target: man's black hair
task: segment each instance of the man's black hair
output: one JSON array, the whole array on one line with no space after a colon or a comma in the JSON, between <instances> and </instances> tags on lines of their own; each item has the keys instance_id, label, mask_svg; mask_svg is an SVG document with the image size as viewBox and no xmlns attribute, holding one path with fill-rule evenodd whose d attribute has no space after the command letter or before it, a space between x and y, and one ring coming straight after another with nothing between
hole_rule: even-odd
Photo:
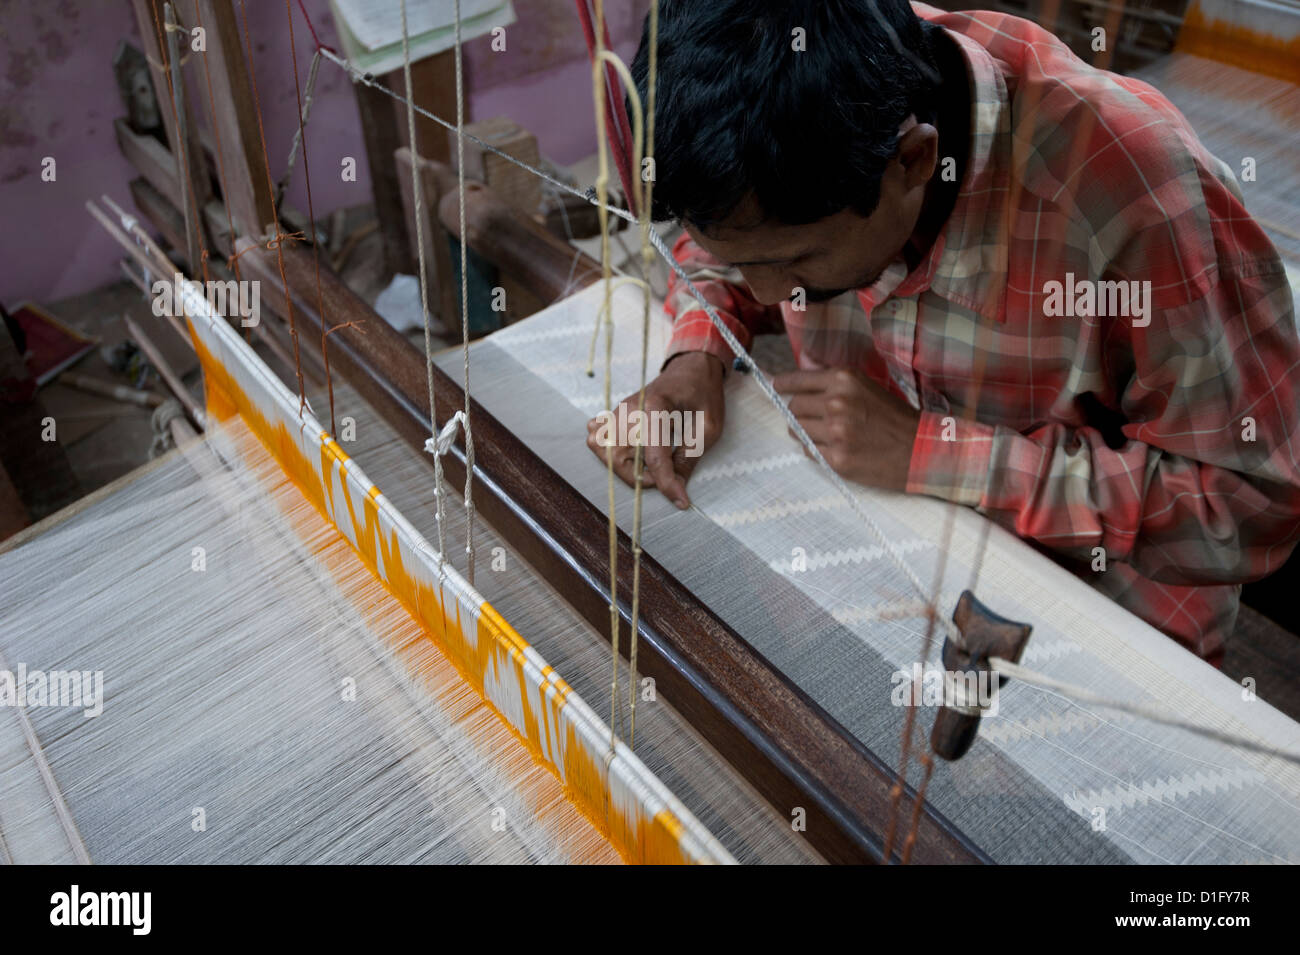
<instances>
[{"instance_id":1,"label":"man's black hair","mask_svg":"<svg viewBox=\"0 0 1300 955\"><path fill-rule=\"evenodd\" d=\"M877 208L882 172L896 152L899 127L909 114L933 122L933 102L940 79L931 37L936 28L919 20L907 0L660 0L655 145L654 219L681 218L704 230L727 218L747 195L753 192L765 218L789 224L807 224L848 208L867 216ZM644 104L648 72L648 23L631 70ZM795 50L796 28L802 28L805 50Z\"/></svg>"}]
</instances>

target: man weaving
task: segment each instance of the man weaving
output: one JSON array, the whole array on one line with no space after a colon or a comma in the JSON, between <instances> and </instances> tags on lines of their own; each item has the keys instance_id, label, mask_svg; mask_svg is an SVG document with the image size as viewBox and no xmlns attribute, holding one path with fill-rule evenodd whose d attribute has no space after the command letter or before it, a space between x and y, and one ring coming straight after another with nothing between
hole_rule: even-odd
<instances>
[{"instance_id":1,"label":"man weaving","mask_svg":"<svg viewBox=\"0 0 1300 955\"><path fill-rule=\"evenodd\" d=\"M800 368L775 382L833 469L861 485L933 496L968 505L1037 545L1131 611L1207 659L1218 661L1236 618L1240 585L1280 568L1300 537L1300 348L1285 270L1264 232L1247 214L1231 170L1203 147L1181 115L1153 87L1087 66L1050 33L1024 20L989 12L948 13L902 0L711 1L662 3L657 74L655 218L677 218L686 230L673 253L745 348L758 333L786 332ZM704 411L706 449L724 427L723 381L735 357L681 282L672 282L665 305L674 322L667 360L646 393L647 410ZM693 460L668 447L645 449L645 481L684 508ZM615 471L632 481L633 454L614 448ZM632 71L645 95L647 49L644 40ZM593 421L588 445L604 456Z\"/></svg>"}]
</instances>

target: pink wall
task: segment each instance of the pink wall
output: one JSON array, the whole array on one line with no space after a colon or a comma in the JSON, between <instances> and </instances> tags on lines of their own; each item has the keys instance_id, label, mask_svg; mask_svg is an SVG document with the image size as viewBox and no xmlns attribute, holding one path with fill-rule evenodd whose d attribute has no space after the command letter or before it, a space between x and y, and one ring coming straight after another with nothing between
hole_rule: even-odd
<instances>
[{"instance_id":1,"label":"pink wall","mask_svg":"<svg viewBox=\"0 0 1300 955\"><path fill-rule=\"evenodd\" d=\"M130 208L128 183L136 174L118 153L111 121L125 113L111 71L111 57L123 35L140 45L128 0L0 0L0 299L10 305L29 298L47 302L93 289L118 278L118 249L84 209L85 200L104 193ZM506 52L492 52L486 37L465 45L469 117L509 116L538 136L543 155L562 164L576 160L595 150L587 53L571 0L514 0L518 21L506 31ZM351 85L339 67L323 62L307 136L314 200L318 218L339 206L369 201L368 173ZM285 9L282 0L245 0L273 175L281 175L296 124L296 102ZM627 59L633 54L645 7L644 0L610 5L610 28L616 49ZM339 47L326 0L305 0L323 44ZM295 36L302 82L306 79L314 44L294 0ZM359 182L343 183L338 173L343 155L358 159ZM300 164L288 200L305 211L306 197ZM57 181L41 182L41 162L48 155L57 161ZM192 0L177 0L183 19ZM194 81L203 82L199 66Z\"/></svg>"}]
</instances>

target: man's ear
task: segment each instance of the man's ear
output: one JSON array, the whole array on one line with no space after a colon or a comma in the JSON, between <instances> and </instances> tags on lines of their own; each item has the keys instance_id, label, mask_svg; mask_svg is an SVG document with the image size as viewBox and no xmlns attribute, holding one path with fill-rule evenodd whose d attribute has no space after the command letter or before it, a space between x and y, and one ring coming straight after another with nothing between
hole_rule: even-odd
<instances>
[{"instance_id":1,"label":"man's ear","mask_svg":"<svg viewBox=\"0 0 1300 955\"><path fill-rule=\"evenodd\" d=\"M919 123L907 129L899 139L897 158L904 171L904 185L907 190L923 187L932 177L938 162L938 130L928 123Z\"/></svg>"}]
</instances>

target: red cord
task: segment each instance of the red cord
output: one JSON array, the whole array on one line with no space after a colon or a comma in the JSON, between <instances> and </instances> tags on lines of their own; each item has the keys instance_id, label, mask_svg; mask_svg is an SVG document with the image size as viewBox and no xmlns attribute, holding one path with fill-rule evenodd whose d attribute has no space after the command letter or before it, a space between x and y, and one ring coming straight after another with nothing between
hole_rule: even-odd
<instances>
[{"instance_id":1,"label":"red cord","mask_svg":"<svg viewBox=\"0 0 1300 955\"><path fill-rule=\"evenodd\" d=\"M303 0L298 0L298 4L306 21L309 31L318 50L322 49L327 50L337 55L337 51L332 48L321 43L313 24L304 4Z\"/></svg>"},{"instance_id":2,"label":"red cord","mask_svg":"<svg viewBox=\"0 0 1300 955\"><path fill-rule=\"evenodd\" d=\"M622 97L617 95L621 87L621 80L614 67L607 63L605 69L608 100L605 111L606 131L614 161L624 190L629 211L637 215L637 195L634 185L636 180L632 168L634 160L631 154L634 144L631 128ZM595 32L588 0L575 0L588 49L590 58L594 61L596 51ZM603 36L605 49L611 48L607 24L604 24Z\"/></svg>"}]
</instances>

